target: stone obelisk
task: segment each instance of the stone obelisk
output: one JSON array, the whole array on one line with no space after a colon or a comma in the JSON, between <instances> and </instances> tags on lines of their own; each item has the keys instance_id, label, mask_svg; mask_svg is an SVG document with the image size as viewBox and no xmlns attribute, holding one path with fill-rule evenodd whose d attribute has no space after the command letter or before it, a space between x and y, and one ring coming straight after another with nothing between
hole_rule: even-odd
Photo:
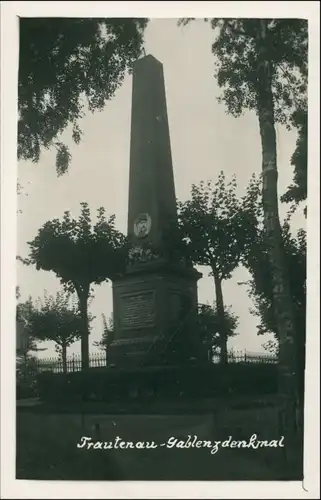
<instances>
[{"instance_id":1,"label":"stone obelisk","mask_svg":"<svg viewBox=\"0 0 321 500\"><path fill-rule=\"evenodd\" d=\"M169 220L173 228L177 222L176 202L163 69L163 65L150 54L136 61L133 72L131 127L128 220L128 235L132 245L131 256L131 264L124 275L113 281L114 333L114 339L109 351L109 363L119 365L159 364L165 362L176 363L178 359L185 359L197 355L192 343L187 338L187 330L191 331L196 317L197 303L197 282L201 275L193 268L170 261L163 256L167 253L158 254L156 249L164 249L164 236Z\"/></svg>"},{"instance_id":2,"label":"stone obelisk","mask_svg":"<svg viewBox=\"0 0 321 500\"><path fill-rule=\"evenodd\" d=\"M134 243L137 239L135 232L135 219L141 214L148 214L151 226L146 239L157 246L160 242L167 219L176 217L176 202L168 120L163 70L162 64L152 56L148 55L136 62L133 74L131 127L130 160L129 195L128 218L128 234Z\"/></svg>"}]
</instances>

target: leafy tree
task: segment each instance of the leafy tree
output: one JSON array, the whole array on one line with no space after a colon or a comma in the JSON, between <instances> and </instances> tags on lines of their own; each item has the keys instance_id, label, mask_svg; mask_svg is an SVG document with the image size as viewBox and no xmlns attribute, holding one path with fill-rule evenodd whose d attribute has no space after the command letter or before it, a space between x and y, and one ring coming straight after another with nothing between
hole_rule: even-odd
<instances>
[{"instance_id":1,"label":"leafy tree","mask_svg":"<svg viewBox=\"0 0 321 500\"><path fill-rule=\"evenodd\" d=\"M16 398L19 399L27 397L33 397L37 396L37 357L30 352L26 355L18 354L16 357Z\"/></svg>"},{"instance_id":2,"label":"leafy tree","mask_svg":"<svg viewBox=\"0 0 321 500\"><path fill-rule=\"evenodd\" d=\"M106 360L108 363L108 350L113 340L114 336L114 328L113 319L111 318L110 317L107 321L105 314L102 314L103 330L102 336L100 340L101 341L95 341L94 340L93 345L97 347L101 350L105 352L106 356Z\"/></svg>"},{"instance_id":3,"label":"leafy tree","mask_svg":"<svg viewBox=\"0 0 321 500\"><path fill-rule=\"evenodd\" d=\"M298 130L298 134L295 151L294 152L291 159L291 163L294 168L294 182L288 189L286 193L281 197L281 201L286 202L284 203L294 202L298 204L302 201L306 200L307 196L307 146L308 120L307 109L299 110L293 114L293 122ZM305 212L306 214L306 207Z\"/></svg>"},{"instance_id":4,"label":"leafy tree","mask_svg":"<svg viewBox=\"0 0 321 500\"><path fill-rule=\"evenodd\" d=\"M271 268L266 249L264 245L264 235L260 234L261 240L256 240L253 244L252 251L247 266L253 277L251 281L247 282L250 286L250 293L255 303L256 313L261 322L259 326L258 333L260 335L271 333L278 335L278 331L274 309L274 303L271 274ZM300 229L295 238L291 234L289 226L286 222L282 228L286 265L290 279L292 300L295 305L295 311L296 323L300 332L305 330L306 283L306 230Z\"/></svg>"},{"instance_id":5,"label":"leafy tree","mask_svg":"<svg viewBox=\"0 0 321 500\"><path fill-rule=\"evenodd\" d=\"M276 356L278 356L279 352L279 345L277 339L273 339L268 341L263 344L264 349L270 353Z\"/></svg>"},{"instance_id":6,"label":"leafy tree","mask_svg":"<svg viewBox=\"0 0 321 500\"><path fill-rule=\"evenodd\" d=\"M294 121L295 113L306 108L308 67L308 38L307 21L300 19L243 19L211 19L211 25L216 34L212 49L215 59L215 75L218 85L223 90L220 99L226 106L228 112L237 118L246 110L254 111L258 118L262 152L263 199L265 238L272 274L275 312L280 348L280 391L296 398L297 392L295 362L295 321L289 279L286 270L281 227L279 218L277 180L278 176L275 123L281 123L291 127ZM180 20L185 24L190 20Z\"/></svg>"},{"instance_id":7,"label":"leafy tree","mask_svg":"<svg viewBox=\"0 0 321 500\"><path fill-rule=\"evenodd\" d=\"M38 347L38 342L34 334L32 326L32 319L35 309L31 296L30 296L27 301L18 303L16 307L16 332L17 336L16 357L16 378L17 398L24 397L28 397L35 394L36 388L36 365L37 359L34 353L45 350L45 349ZM19 285L16 288L16 299L19 300L21 296Z\"/></svg>"},{"instance_id":8,"label":"leafy tree","mask_svg":"<svg viewBox=\"0 0 321 500\"><path fill-rule=\"evenodd\" d=\"M88 302L92 284L99 284L113 278L125 270L128 252L127 239L115 227L115 215L106 218L104 208L99 208L97 222L93 224L87 203L81 203L81 214L78 220L71 218L69 211L65 212L62 220L56 219L47 222L38 230L38 234L29 244L31 248L29 258L22 261L28 264L35 264L37 269L54 272L60 280L66 291L77 293L82 324L81 330L81 352L83 369L87 369L89 365L89 331Z\"/></svg>"},{"instance_id":9,"label":"leafy tree","mask_svg":"<svg viewBox=\"0 0 321 500\"><path fill-rule=\"evenodd\" d=\"M179 204L179 221L181 234L186 243L186 252L195 265L208 266L214 279L216 302L216 309L219 321L221 345L220 354L222 363L227 364L227 345L228 329L225 321L226 317L222 289L222 282L231 278L233 272L242 261L245 248L251 240L253 225L257 219L257 203L259 192L259 181L253 176L250 182L245 195L238 199L236 192L237 187L235 176L230 182L226 182L225 175L221 172L215 185L210 182L206 183L201 182L199 186L193 185L191 192L191 199Z\"/></svg>"},{"instance_id":10,"label":"leafy tree","mask_svg":"<svg viewBox=\"0 0 321 500\"><path fill-rule=\"evenodd\" d=\"M57 292L56 297L46 294L42 303L39 299L39 304L34 310L31 319L31 323L34 334L36 338L42 341L50 340L55 342L56 351L61 355L63 366L63 372L67 373L67 348L81 338L82 328L82 320L76 303L70 303L70 295L62 292Z\"/></svg>"},{"instance_id":11,"label":"leafy tree","mask_svg":"<svg viewBox=\"0 0 321 500\"><path fill-rule=\"evenodd\" d=\"M285 266L289 277L291 296L294 307L294 314L296 326L295 361L299 379L301 396L304 389L305 344L306 338L306 230L300 229L295 237L291 233L287 218L282 227L282 234L285 256ZM249 249L246 265L252 276L251 280L247 282L249 292L254 304L253 314L261 320L258 326L258 334L263 335L269 333L274 335L275 339L265 345L270 352L279 352L279 333L275 311L275 300L273 292L272 270L265 244L264 230L260 230Z\"/></svg>"},{"instance_id":12,"label":"leafy tree","mask_svg":"<svg viewBox=\"0 0 321 500\"><path fill-rule=\"evenodd\" d=\"M18 107L19 111L18 130L18 158L38 162L42 150L55 147L57 151L56 162L57 174L61 175L67 170L70 157L70 153L66 145L61 142L60 135L70 123L72 127L72 136L75 143L79 143L82 133L78 123L85 113L85 104L91 112L103 109L107 101L111 99L121 84L127 71L131 70L132 64L139 56L142 50L144 30L148 19L118 18L20 18L20 53L18 88Z\"/></svg>"},{"instance_id":13,"label":"leafy tree","mask_svg":"<svg viewBox=\"0 0 321 500\"><path fill-rule=\"evenodd\" d=\"M30 295L27 301L18 303L16 307L16 322L17 334L22 336L20 346L17 347L17 356L25 360L31 355L30 353L40 350L37 345L37 339L35 335L32 326L32 318L35 311L35 306ZM20 288L16 286L16 298L19 299L20 297Z\"/></svg>"},{"instance_id":14,"label":"leafy tree","mask_svg":"<svg viewBox=\"0 0 321 500\"><path fill-rule=\"evenodd\" d=\"M220 318L217 312L216 306L214 303L213 307L208 304L200 304L198 310L198 320L197 322L201 340L208 348L209 358L220 349ZM225 308L224 312L225 316L226 333L228 338L236 336L238 334L236 330L239 324L239 318L232 312L230 308Z\"/></svg>"}]
</instances>

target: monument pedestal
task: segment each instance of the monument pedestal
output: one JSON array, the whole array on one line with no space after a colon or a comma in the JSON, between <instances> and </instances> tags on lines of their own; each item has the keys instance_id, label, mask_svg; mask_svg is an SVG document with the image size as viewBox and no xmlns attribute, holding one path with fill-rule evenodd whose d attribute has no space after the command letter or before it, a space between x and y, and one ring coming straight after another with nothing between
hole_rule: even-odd
<instances>
[{"instance_id":1,"label":"monument pedestal","mask_svg":"<svg viewBox=\"0 0 321 500\"><path fill-rule=\"evenodd\" d=\"M149 54L135 62L133 73L129 185L128 210L128 238L131 243L130 258L131 264L123 276L113 280L114 340L109 349L108 360L111 365L128 367L176 365L185 364L192 358L201 358L201 343L197 336L196 324L197 316L197 282L201 275L194 268L177 263L179 256L173 257L175 242L178 232L177 211L163 69L162 64Z\"/></svg>"},{"instance_id":2,"label":"monument pedestal","mask_svg":"<svg viewBox=\"0 0 321 500\"><path fill-rule=\"evenodd\" d=\"M175 364L184 363L192 358L201 358L201 343L197 336L196 328L197 308L197 282L201 275L193 268L170 264L159 259L154 261L134 265L129 267L125 275L113 281L114 334L114 340L110 347L108 356L109 364L129 366Z\"/></svg>"}]
</instances>

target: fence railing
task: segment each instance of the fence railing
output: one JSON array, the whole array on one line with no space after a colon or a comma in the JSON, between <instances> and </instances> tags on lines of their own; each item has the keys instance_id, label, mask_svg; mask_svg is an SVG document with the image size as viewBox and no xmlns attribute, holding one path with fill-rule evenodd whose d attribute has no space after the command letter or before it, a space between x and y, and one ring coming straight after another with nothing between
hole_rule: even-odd
<instances>
[{"instance_id":1,"label":"fence railing","mask_svg":"<svg viewBox=\"0 0 321 500\"><path fill-rule=\"evenodd\" d=\"M228 363L238 363L275 364L278 362L278 358L274 355L262 353L254 353L246 351L230 351L228 354ZM59 358L53 357L51 358L37 359L34 364L34 368L37 373L40 373L46 371L51 371L55 373L63 372L63 361ZM90 355L89 364L91 368L106 367L107 365L107 358L105 353L95 353ZM80 355L73 355L68 357L67 358L67 372L72 372L81 371L81 359ZM219 354L214 354L212 358L213 363L219 363Z\"/></svg>"},{"instance_id":2,"label":"fence railing","mask_svg":"<svg viewBox=\"0 0 321 500\"><path fill-rule=\"evenodd\" d=\"M272 354L264 353L255 353L244 350L245 351L237 350L232 350L228 352L228 363L248 363L263 364L261 363L268 364L278 364L278 357ZM213 363L219 363L220 359L220 354L214 354L212 358Z\"/></svg>"},{"instance_id":3,"label":"fence railing","mask_svg":"<svg viewBox=\"0 0 321 500\"><path fill-rule=\"evenodd\" d=\"M51 371L55 373L63 372L63 363L62 359L55 357L47 358L37 359L35 366L35 370L38 372ZM89 362L90 368L105 367L107 366L107 359L105 353L95 353L90 355ZM67 357L66 366L68 372L72 372L81 371L82 366L81 359L81 355L73 355Z\"/></svg>"}]
</instances>

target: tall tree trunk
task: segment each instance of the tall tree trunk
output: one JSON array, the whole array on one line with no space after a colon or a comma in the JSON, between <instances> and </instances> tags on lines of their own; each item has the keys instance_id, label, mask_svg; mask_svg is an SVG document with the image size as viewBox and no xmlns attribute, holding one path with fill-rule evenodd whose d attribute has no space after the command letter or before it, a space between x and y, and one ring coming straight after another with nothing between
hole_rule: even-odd
<instances>
[{"instance_id":1,"label":"tall tree trunk","mask_svg":"<svg viewBox=\"0 0 321 500\"><path fill-rule=\"evenodd\" d=\"M274 115L274 105L272 89L272 77L273 67L268 55L268 44L267 21L260 19L257 34L258 71L257 90L257 104L262 150L263 198L264 222L266 234L266 241L272 273L273 294L279 342L280 392L284 395L297 398L295 352L295 331L293 309L289 280L287 274L281 229L279 217L277 183L278 178L277 165L276 137Z\"/></svg>"},{"instance_id":2,"label":"tall tree trunk","mask_svg":"<svg viewBox=\"0 0 321 500\"><path fill-rule=\"evenodd\" d=\"M228 364L227 345L227 337L225 316L225 312L223 299L222 286L222 281L215 271L213 270L215 288L216 300L216 305L219 322L220 328L220 364Z\"/></svg>"},{"instance_id":3,"label":"tall tree trunk","mask_svg":"<svg viewBox=\"0 0 321 500\"><path fill-rule=\"evenodd\" d=\"M85 285L87 286L76 287L77 292L79 301L79 307L82 323L81 348L81 358L82 370L86 370L89 369L89 336L88 313L88 305L89 289L89 285Z\"/></svg>"},{"instance_id":4,"label":"tall tree trunk","mask_svg":"<svg viewBox=\"0 0 321 500\"><path fill-rule=\"evenodd\" d=\"M66 374L67 372L67 346L65 342L63 342L61 346L62 351L61 352L62 357L63 373Z\"/></svg>"}]
</instances>

